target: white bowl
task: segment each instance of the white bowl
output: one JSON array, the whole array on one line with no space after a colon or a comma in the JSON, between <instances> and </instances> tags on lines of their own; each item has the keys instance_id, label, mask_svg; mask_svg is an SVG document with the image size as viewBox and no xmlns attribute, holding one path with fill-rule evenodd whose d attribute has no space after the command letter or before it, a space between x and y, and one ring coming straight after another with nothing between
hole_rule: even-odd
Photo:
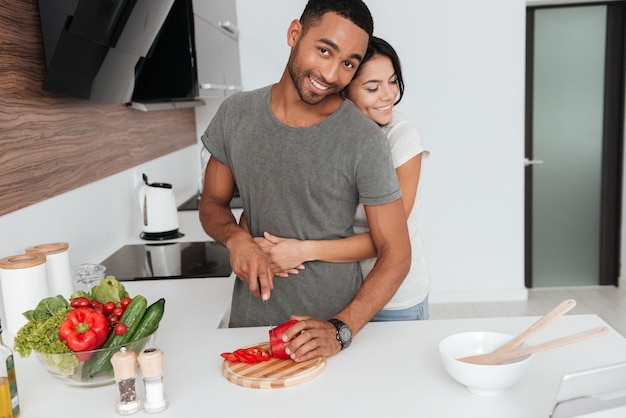
<instances>
[{"instance_id":1,"label":"white bowl","mask_svg":"<svg viewBox=\"0 0 626 418\"><path fill-rule=\"evenodd\" d=\"M456 359L468 356L487 353L492 351L511 340L513 336L506 334L491 332L467 332L449 336L441 341L439 345L439 350L443 364L448 373L458 382L464 385L472 393L484 396L495 396L503 394L506 390L518 383L524 376L531 362L532 354L502 365L479 365L463 362Z\"/></svg>"}]
</instances>

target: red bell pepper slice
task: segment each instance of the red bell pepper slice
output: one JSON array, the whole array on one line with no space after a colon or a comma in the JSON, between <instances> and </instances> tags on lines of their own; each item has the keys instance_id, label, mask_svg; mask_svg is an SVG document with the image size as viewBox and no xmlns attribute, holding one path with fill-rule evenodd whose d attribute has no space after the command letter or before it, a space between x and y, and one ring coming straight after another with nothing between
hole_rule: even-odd
<instances>
[{"instance_id":1,"label":"red bell pepper slice","mask_svg":"<svg viewBox=\"0 0 626 418\"><path fill-rule=\"evenodd\" d=\"M222 357L231 362L241 362L250 364L270 360L271 357L269 351L263 348L259 347L248 347L238 349L231 353L227 352L221 354Z\"/></svg>"},{"instance_id":2,"label":"red bell pepper slice","mask_svg":"<svg viewBox=\"0 0 626 418\"><path fill-rule=\"evenodd\" d=\"M239 359L243 363L257 363L263 361L269 360L270 358L269 352L265 358L261 353L263 349L256 347L251 347L249 348L241 348L234 353Z\"/></svg>"},{"instance_id":3,"label":"red bell pepper slice","mask_svg":"<svg viewBox=\"0 0 626 418\"><path fill-rule=\"evenodd\" d=\"M288 359L291 357L285 353L286 347L291 340L287 342L282 342L282 337L287 329L299 321L295 320L290 320L278 326L269 331L270 345L270 349L269 351L261 347L249 347L237 349L233 352L227 352L221 353L221 356L228 361L232 362L255 363L263 361L267 361L271 358L281 358Z\"/></svg>"},{"instance_id":4,"label":"red bell pepper slice","mask_svg":"<svg viewBox=\"0 0 626 418\"><path fill-rule=\"evenodd\" d=\"M239 360L237 356L233 353L229 352L220 353L222 354L220 355L225 359L231 362L238 362Z\"/></svg>"},{"instance_id":5,"label":"red bell pepper slice","mask_svg":"<svg viewBox=\"0 0 626 418\"><path fill-rule=\"evenodd\" d=\"M290 320L278 326L269 331L270 345L270 352L272 357L277 358L282 358L289 359L290 357L285 351L286 347L291 340L287 342L282 342L282 337L287 329L299 321L295 320Z\"/></svg>"}]
</instances>

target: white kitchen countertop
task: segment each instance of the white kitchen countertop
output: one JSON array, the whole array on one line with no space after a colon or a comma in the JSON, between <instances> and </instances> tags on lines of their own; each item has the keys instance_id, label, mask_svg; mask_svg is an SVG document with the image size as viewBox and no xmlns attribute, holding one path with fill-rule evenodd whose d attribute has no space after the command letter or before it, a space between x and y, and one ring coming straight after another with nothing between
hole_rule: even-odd
<instances>
[{"instance_id":1,"label":"white kitchen countertop","mask_svg":"<svg viewBox=\"0 0 626 418\"><path fill-rule=\"evenodd\" d=\"M482 397L472 394L448 376L439 358L438 345L445 336L464 331L491 331L518 334L536 321L538 317L521 317L370 323L356 337L350 348L328 359L325 370L311 381L292 387L273 389L253 389L237 386L222 377L220 353L268 340L268 327L228 329L217 327L229 304L233 276L227 278L187 279L123 282L131 295L143 294L151 303L161 297L166 298L165 313L154 344L164 352L165 388L170 408L157 414L136 413L136 417L180 418L185 417L325 417L348 416L377 417L548 417L554 405L554 398L562 376L567 373L626 361L626 339L611 328L608 334L591 340L535 354L530 369L522 382L499 397ZM115 385L96 388L79 388L68 386L47 373L34 356L25 359L15 355L22 418L60 417L65 418L102 418L118 416L115 407L118 392ZM563 317L528 341L533 344L606 324L597 315L577 315L573 312ZM188 241L209 239L199 227L197 212L181 212L180 225ZM12 344L12 336L6 335L5 342Z\"/></svg>"},{"instance_id":2,"label":"white kitchen countertop","mask_svg":"<svg viewBox=\"0 0 626 418\"><path fill-rule=\"evenodd\" d=\"M491 398L474 395L449 377L442 366L437 349L439 341L450 334L474 330L519 333L536 321L537 317L445 320L367 324L348 350L327 359L326 369L316 378L300 385L277 389L252 389L240 387L226 380L221 373L221 352L268 340L268 328L217 329L217 325L229 301L232 278L127 282L127 288L132 295L143 294L152 302L163 296L166 300L166 311L160 327L155 345L165 352L165 388L170 404L167 410L157 415L161 417L205 417L209 416L302 417L342 416L389 417L421 416L436 417L547 417L552 410L555 396L562 374L626 361L626 339L612 329L607 335L572 345L536 354L529 371L522 382L501 396ZM34 356L25 359L15 356L22 418L61 417L115 417L116 385L97 388L75 388L66 385L47 374ZM598 316L568 314L530 340L531 344L605 324ZM136 416L152 416L140 411Z\"/></svg>"}]
</instances>

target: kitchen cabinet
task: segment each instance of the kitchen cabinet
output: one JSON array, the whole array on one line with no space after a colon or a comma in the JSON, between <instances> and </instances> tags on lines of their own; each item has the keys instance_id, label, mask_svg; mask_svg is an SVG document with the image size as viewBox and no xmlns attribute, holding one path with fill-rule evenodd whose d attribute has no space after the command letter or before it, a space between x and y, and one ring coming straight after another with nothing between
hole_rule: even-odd
<instances>
[{"instance_id":1,"label":"kitchen cabinet","mask_svg":"<svg viewBox=\"0 0 626 418\"><path fill-rule=\"evenodd\" d=\"M224 97L242 90L236 12L235 2L231 0L207 1L193 0L196 52L198 81L200 89L199 97Z\"/></svg>"},{"instance_id":2,"label":"kitchen cabinet","mask_svg":"<svg viewBox=\"0 0 626 418\"><path fill-rule=\"evenodd\" d=\"M236 7L236 2L233 0L193 0L193 10L196 15L200 16L208 22L215 26L223 25L227 22L229 22L236 27L237 26Z\"/></svg>"}]
</instances>

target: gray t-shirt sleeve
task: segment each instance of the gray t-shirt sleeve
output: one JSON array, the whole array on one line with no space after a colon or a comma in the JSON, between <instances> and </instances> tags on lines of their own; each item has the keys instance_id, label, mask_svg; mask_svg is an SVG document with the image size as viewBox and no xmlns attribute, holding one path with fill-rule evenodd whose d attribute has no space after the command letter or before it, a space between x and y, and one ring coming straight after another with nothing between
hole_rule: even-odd
<instances>
[{"instance_id":1,"label":"gray t-shirt sleeve","mask_svg":"<svg viewBox=\"0 0 626 418\"><path fill-rule=\"evenodd\" d=\"M382 133L379 141L373 141L368 148L367 152L364 152L357 169L357 186L359 194L359 203L366 205L378 205L388 203L401 197L401 191L398 184L396 172L393 167L393 163L388 142ZM386 190L389 192L385 195L379 194L381 190Z\"/></svg>"},{"instance_id":2,"label":"gray t-shirt sleeve","mask_svg":"<svg viewBox=\"0 0 626 418\"><path fill-rule=\"evenodd\" d=\"M228 107L228 101L226 101L221 104L201 138L203 144L212 156L224 164L230 167L231 165L226 148L226 142L224 134L224 127L227 105Z\"/></svg>"}]
</instances>

